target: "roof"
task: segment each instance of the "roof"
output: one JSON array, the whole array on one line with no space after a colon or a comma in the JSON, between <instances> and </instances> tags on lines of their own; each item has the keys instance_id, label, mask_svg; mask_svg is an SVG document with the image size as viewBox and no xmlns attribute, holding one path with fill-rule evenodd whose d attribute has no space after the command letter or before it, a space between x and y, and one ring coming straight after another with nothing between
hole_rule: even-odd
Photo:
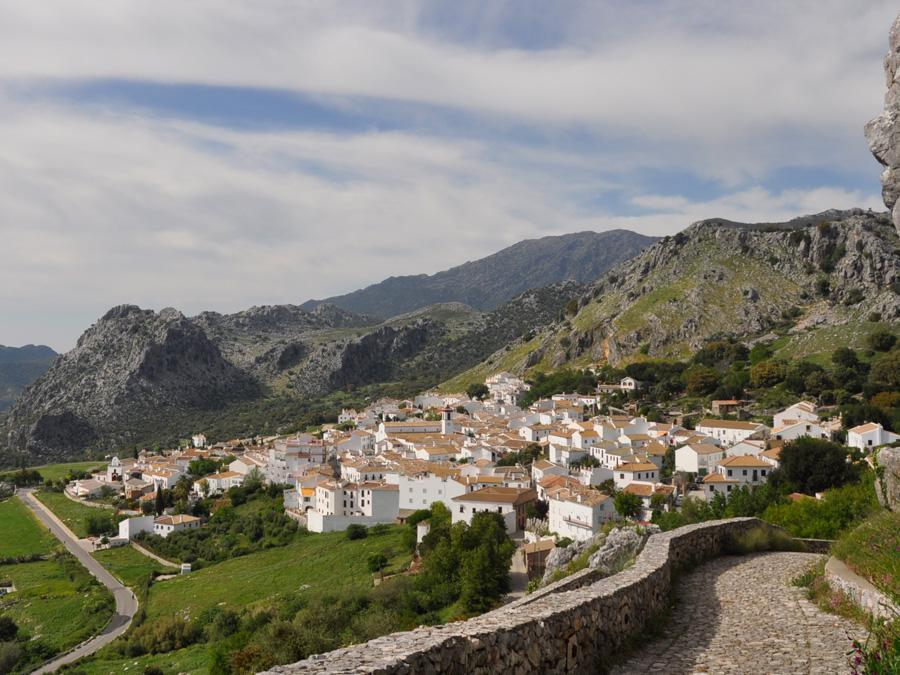
<instances>
[{"instance_id":1,"label":"roof","mask_svg":"<svg viewBox=\"0 0 900 675\"><path fill-rule=\"evenodd\" d=\"M654 490L653 486L648 483L644 483L632 482L623 489L624 492L642 497L649 497L653 494Z\"/></svg>"},{"instance_id":2,"label":"roof","mask_svg":"<svg viewBox=\"0 0 900 675\"><path fill-rule=\"evenodd\" d=\"M723 474L717 472L715 473L709 474L703 479L703 483L737 483L738 481L731 479L726 478Z\"/></svg>"},{"instance_id":3,"label":"roof","mask_svg":"<svg viewBox=\"0 0 900 675\"><path fill-rule=\"evenodd\" d=\"M721 448L715 445L698 443L685 446L699 455L706 455L720 453L725 451Z\"/></svg>"},{"instance_id":4,"label":"roof","mask_svg":"<svg viewBox=\"0 0 900 675\"><path fill-rule=\"evenodd\" d=\"M719 466L743 468L771 468L771 464L752 455L743 455L741 456L733 456L727 457L719 462Z\"/></svg>"},{"instance_id":5,"label":"roof","mask_svg":"<svg viewBox=\"0 0 900 675\"><path fill-rule=\"evenodd\" d=\"M466 502L476 502L503 503L510 504L515 506L537 500L537 494L535 490L530 488L526 489L518 488L489 486L480 489L473 492L458 496L453 498L453 501Z\"/></svg>"},{"instance_id":6,"label":"roof","mask_svg":"<svg viewBox=\"0 0 900 675\"><path fill-rule=\"evenodd\" d=\"M647 462L629 462L616 467L615 471L623 472L648 471L656 471L657 467L655 464Z\"/></svg>"},{"instance_id":7,"label":"roof","mask_svg":"<svg viewBox=\"0 0 900 675\"><path fill-rule=\"evenodd\" d=\"M848 430L848 432L856 433L860 434L873 432L878 430L882 425L875 423L871 422L861 425L857 426Z\"/></svg>"},{"instance_id":8,"label":"roof","mask_svg":"<svg viewBox=\"0 0 900 675\"><path fill-rule=\"evenodd\" d=\"M545 539L529 543L528 543L523 546L523 550L525 554L536 553L551 550L556 547L555 541L552 539Z\"/></svg>"},{"instance_id":9,"label":"roof","mask_svg":"<svg viewBox=\"0 0 900 675\"><path fill-rule=\"evenodd\" d=\"M200 518L184 514L177 514L179 515L161 516L154 520L154 524L167 525L173 525L186 524L199 521Z\"/></svg>"},{"instance_id":10,"label":"roof","mask_svg":"<svg viewBox=\"0 0 900 675\"><path fill-rule=\"evenodd\" d=\"M705 419L697 423L696 428L702 427L721 428L735 430L755 431L763 425L759 423L731 420Z\"/></svg>"}]
</instances>

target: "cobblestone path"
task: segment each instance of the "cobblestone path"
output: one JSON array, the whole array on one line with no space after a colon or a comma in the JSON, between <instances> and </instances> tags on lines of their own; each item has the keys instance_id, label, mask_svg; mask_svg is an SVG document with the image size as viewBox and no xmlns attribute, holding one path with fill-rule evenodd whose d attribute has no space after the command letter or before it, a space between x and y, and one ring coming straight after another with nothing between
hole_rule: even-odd
<instances>
[{"instance_id":1,"label":"cobblestone path","mask_svg":"<svg viewBox=\"0 0 900 675\"><path fill-rule=\"evenodd\" d=\"M838 675L849 672L847 657L852 637L864 637L864 630L854 622L823 612L805 598L804 590L791 586L791 580L813 565L821 556L804 553L768 553L742 557L722 557L705 564L684 576L678 583L675 609L661 637L646 644L626 662L612 671L617 674L658 673L796 674Z\"/></svg>"}]
</instances>

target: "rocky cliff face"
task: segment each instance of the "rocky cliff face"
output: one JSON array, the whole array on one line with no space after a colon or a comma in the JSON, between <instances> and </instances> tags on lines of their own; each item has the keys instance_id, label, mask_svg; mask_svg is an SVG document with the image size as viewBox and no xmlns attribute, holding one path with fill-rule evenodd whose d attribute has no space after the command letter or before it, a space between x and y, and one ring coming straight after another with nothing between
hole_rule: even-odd
<instances>
[{"instance_id":1,"label":"rocky cliff face","mask_svg":"<svg viewBox=\"0 0 900 675\"><path fill-rule=\"evenodd\" d=\"M113 308L82 335L74 349L57 359L49 370L27 389L11 410L7 424L9 447L25 451L36 460L49 460L77 454L91 447L110 447L128 440L130 424L135 420L158 419L173 410L213 407L258 396L258 384L227 360L200 327L172 308L158 313L127 305Z\"/></svg>"},{"instance_id":2,"label":"rocky cliff face","mask_svg":"<svg viewBox=\"0 0 900 675\"><path fill-rule=\"evenodd\" d=\"M621 364L645 355L659 358L686 357L714 336L733 336L744 341L773 340L780 335L791 355L833 350L836 343L861 347L867 326L900 324L900 241L887 215L853 210L831 211L778 224L742 224L716 219L699 222L673 237L666 238L602 277L579 299L578 313L532 340L494 355L479 370L478 377L489 371L505 369L522 372L602 362Z\"/></svg>"},{"instance_id":3,"label":"rocky cliff face","mask_svg":"<svg viewBox=\"0 0 900 675\"><path fill-rule=\"evenodd\" d=\"M411 389L433 385L445 375L470 367L524 331L540 327L557 316L562 306L585 288L569 283L529 293L486 315L460 303L435 306L373 325L373 320L330 306L318 306L312 313L295 306L256 307L229 316L208 312L189 319L173 308L155 312L132 306L114 307L80 338L74 350L62 356L26 392L11 410L6 425L6 456L0 448L0 466L10 463L9 450L27 453L31 464L80 456L87 448L110 452L146 439L182 438L194 431L198 416L227 407L237 412L275 393L315 398L340 389L372 384L407 383Z\"/></svg>"},{"instance_id":4,"label":"rocky cliff face","mask_svg":"<svg viewBox=\"0 0 900 675\"><path fill-rule=\"evenodd\" d=\"M889 50L884 60L887 91L885 98L884 112L866 124L865 133L870 149L875 157L885 168L881 176L884 203L891 212L894 225L900 232L900 173L900 14L891 27L889 38Z\"/></svg>"}]
</instances>

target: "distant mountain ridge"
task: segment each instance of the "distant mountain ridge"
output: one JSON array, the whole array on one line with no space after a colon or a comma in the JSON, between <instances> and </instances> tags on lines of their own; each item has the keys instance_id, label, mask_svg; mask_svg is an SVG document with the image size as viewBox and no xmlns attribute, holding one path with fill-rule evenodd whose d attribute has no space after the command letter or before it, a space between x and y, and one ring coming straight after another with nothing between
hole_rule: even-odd
<instances>
[{"instance_id":1,"label":"distant mountain ridge","mask_svg":"<svg viewBox=\"0 0 900 675\"><path fill-rule=\"evenodd\" d=\"M19 396L24 388L30 384L46 371L57 356L56 352L48 346L31 344L20 347L13 347L0 345L0 411L8 409Z\"/></svg>"},{"instance_id":2,"label":"distant mountain ridge","mask_svg":"<svg viewBox=\"0 0 900 675\"><path fill-rule=\"evenodd\" d=\"M589 283L613 266L636 255L659 239L624 230L619 229L602 232L581 232L522 241L485 258L469 262L435 274L392 277L354 292L321 300L309 300L300 307L310 310L321 304L327 303L355 313L387 318L439 303L460 302L482 311L490 311L526 291L569 280L581 283Z\"/></svg>"}]
</instances>

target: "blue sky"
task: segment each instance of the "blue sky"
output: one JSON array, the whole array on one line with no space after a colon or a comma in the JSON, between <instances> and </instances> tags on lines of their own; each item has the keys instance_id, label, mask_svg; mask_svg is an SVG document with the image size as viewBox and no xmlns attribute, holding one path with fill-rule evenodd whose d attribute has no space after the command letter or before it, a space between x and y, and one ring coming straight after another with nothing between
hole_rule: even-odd
<instances>
[{"instance_id":1,"label":"blue sky","mask_svg":"<svg viewBox=\"0 0 900 675\"><path fill-rule=\"evenodd\" d=\"M359 1L157 2L77 0L58 5L0 0L0 326L0 344L43 342L62 350L111 305L128 302L154 308L175 306L189 315L207 309L232 312L254 304L291 303L348 291L392 275L439 271L530 237L620 227L658 235L676 232L698 219L774 220L835 207L880 207L878 165L866 150L861 126L880 111L884 85L881 63L895 9L890 2L711 2Z\"/></svg>"}]
</instances>

